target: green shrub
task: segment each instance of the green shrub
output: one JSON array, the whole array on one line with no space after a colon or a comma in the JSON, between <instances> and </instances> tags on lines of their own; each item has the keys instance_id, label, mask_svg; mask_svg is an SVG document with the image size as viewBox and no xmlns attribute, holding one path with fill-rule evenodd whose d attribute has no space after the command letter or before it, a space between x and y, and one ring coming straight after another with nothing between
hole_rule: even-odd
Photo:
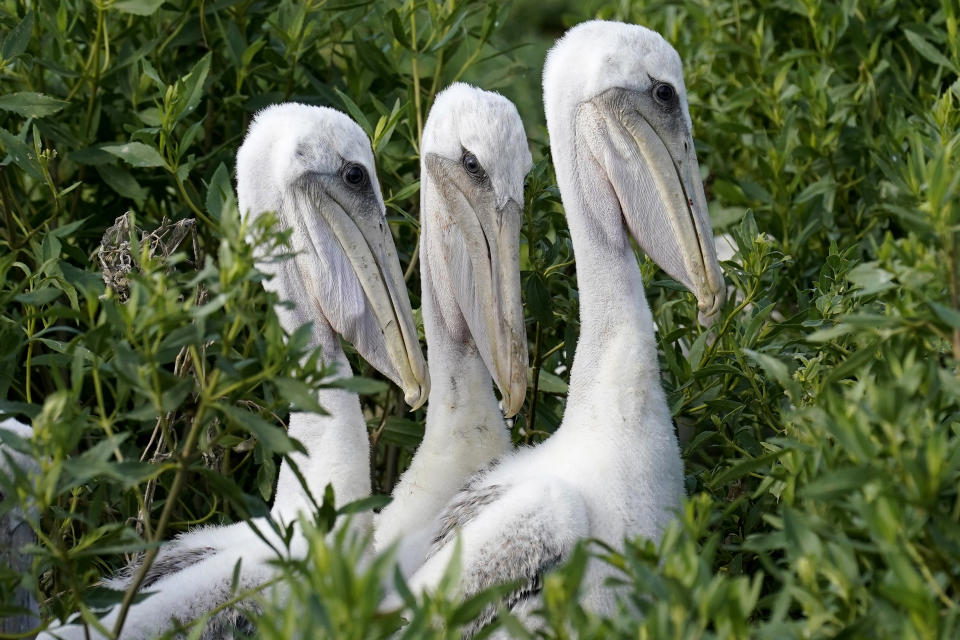
<instances>
[{"instance_id":1,"label":"green shrub","mask_svg":"<svg viewBox=\"0 0 960 640\"><path fill-rule=\"evenodd\" d=\"M231 195L231 160L252 113L272 101L297 100L342 108L372 137L382 186L416 308L417 140L434 94L453 79L471 80L515 98L527 123L538 123L541 52L566 26L594 15L643 23L666 35L683 57L695 135L716 231L728 234L735 253L724 265L731 298L713 330L698 327L694 300L646 259L642 263L659 332L664 382L682 440L690 499L659 545L632 540L620 554L589 543L544 583L547 637L828 637L951 638L960 635L960 281L957 244L960 219L960 9L955 2L826 1L517 2L513 12L496 2L216 2L133 0L105 3L0 1L0 208L0 299L0 411L34 419L33 453L45 458L42 476L1 503L39 506L34 570L23 576L0 566L0 603L17 587L36 593L47 621L82 607L88 619L104 595L90 585L142 550L198 522L225 522L263 512L279 456L293 445L278 428L292 404L305 409L322 378L315 359L302 366L304 335L284 338L252 263ZM579 329L572 254L541 125L529 125L537 163L529 178L521 260L531 353L530 397L513 428L517 442L536 442L555 430L562 415L566 377ZM332 514L323 514L306 559L283 565L290 592L284 603L262 596L264 637L382 636L399 627L399 614L375 614L379 584L393 581L386 559L356 568L359 542L323 535ZM105 292L94 257L104 231L128 209L148 232L168 219L196 218L196 243L167 258L131 250L142 270L131 277L129 302ZM406 414L395 389L364 396L376 452L376 486L388 493L422 435L423 411ZM618 565L629 592L620 615L601 620L576 605L577 585L589 553ZM462 604L439 593L412 606L404 637L452 637L498 590ZM523 635L506 612L495 623ZM282 252L282 238L251 229Z\"/></svg>"}]
</instances>

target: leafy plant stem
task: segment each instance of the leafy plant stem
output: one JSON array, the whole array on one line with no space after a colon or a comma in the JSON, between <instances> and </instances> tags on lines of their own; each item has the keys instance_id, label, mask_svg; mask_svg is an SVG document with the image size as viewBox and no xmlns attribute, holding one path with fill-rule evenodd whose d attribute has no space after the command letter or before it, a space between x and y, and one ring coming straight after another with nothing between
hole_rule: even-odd
<instances>
[{"instance_id":1,"label":"leafy plant stem","mask_svg":"<svg viewBox=\"0 0 960 640\"><path fill-rule=\"evenodd\" d=\"M529 444L532 431L535 427L536 414L538 394L540 366L541 360L542 325L538 321L536 324L534 353L533 364L533 377L531 387L530 416L528 428L526 431L526 442Z\"/></svg>"},{"instance_id":2,"label":"leafy plant stem","mask_svg":"<svg viewBox=\"0 0 960 640\"><path fill-rule=\"evenodd\" d=\"M150 541L154 546L147 552L142 563L125 593L113 631L114 637L119 637L134 598L159 552L159 547L154 544L162 540L184 482L193 454L193 450L204 423L206 404L203 397L199 404L186 440L178 458L177 469L161 515ZM208 385L203 388L203 396L206 396L209 389L215 386L218 372L214 372Z\"/></svg>"},{"instance_id":3,"label":"leafy plant stem","mask_svg":"<svg viewBox=\"0 0 960 640\"><path fill-rule=\"evenodd\" d=\"M27 321L27 335L28 341L25 366L25 386L26 400L28 404L32 404L31 381L31 362L34 342L30 339L34 334L36 321L34 317L30 317Z\"/></svg>"},{"instance_id":4,"label":"leafy plant stem","mask_svg":"<svg viewBox=\"0 0 960 640\"><path fill-rule=\"evenodd\" d=\"M158 57L166 47L180 32L187 23L190 17L190 13L184 12L182 20L178 23L176 27L162 43L161 43L157 49L156 54Z\"/></svg>"},{"instance_id":5,"label":"leafy plant stem","mask_svg":"<svg viewBox=\"0 0 960 640\"><path fill-rule=\"evenodd\" d=\"M416 116L417 132L415 144L415 153L419 155L423 129L423 121L420 88L419 53L417 48L416 3L411 4L410 16L412 57L413 91ZM404 281L407 282L412 276L418 262L421 231L419 225L416 230L416 238L410 261L403 275Z\"/></svg>"},{"instance_id":6,"label":"leafy plant stem","mask_svg":"<svg viewBox=\"0 0 960 640\"><path fill-rule=\"evenodd\" d=\"M416 238L410 261L403 275L404 281L407 282L413 274L418 262L420 241L421 237L421 232L418 226L416 233Z\"/></svg>"},{"instance_id":7,"label":"leafy plant stem","mask_svg":"<svg viewBox=\"0 0 960 640\"><path fill-rule=\"evenodd\" d=\"M428 96L427 103L428 107L432 105L434 97L435 97L439 84L443 67L444 57L444 53L441 49L437 54L437 56L433 78L431 84L431 88Z\"/></svg>"},{"instance_id":8,"label":"leafy plant stem","mask_svg":"<svg viewBox=\"0 0 960 640\"><path fill-rule=\"evenodd\" d=\"M451 83L457 82L467 70L475 63L483 48L483 43L481 42L469 57L464 62L452 79Z\"/></svg>"},{"instance_id":9,"label":"leafy plant stem","mask_svg":"<svg viewBox=\"0 0 960 640\"><path fill-rule=\"evenodd\" d=\"M960 279L958 279L958 262L957 239L957 232L950 230L950 247L948 252L948 256L951 304L954 309L960 309ZM953 355L955 360L960 364L960 328L954 326L952 334L952 341ZM960 375L960 368L957 368L957 374Z\"/></svg>"},{"instance_id":10,"label":"leafy plant stem","mask_svg":"<svg viewBox=\"0 0 960 640\"><path fill-rule=\"evenodd\" d=\"M749 294L745 296L743 300L725 319L723 324L711 344L708 351L707 359L712 358L721 339L727 332L731 323L748 305L752 303L759 290L761 280L757 279Z\"/></svg>"},{"instance_id":11,"label":"leafy plant stem","mask_svg":"<svg viewBox=\"0 0 960 640\"><path fill-rule=\"evenodd\" d=\"M90 84L90 89L85 120L85 139L89 142L91 139L91 128L96 101L98 94L100 76L101 72L100 49L102 43L105 26L104 9L101 3L97 1L97 26L91 53L91 59L93 66L93 75Z\"/></svg>"},{"instance_id":12,"label":"leafy plant stem","mask_svg":"<svg viewBox=\"0 0 960 640\"><path fill-rule=\"evenodd\" d=\"M184 184L180 177L176 168L172 168L172 172L179 192L184 201L192 212L206 224L212 227L216 227L216 224L207 216L203 212L193 201L186 191Z\"/></svg>"},{"instance_id":13,"label":"leafy plant stem","mask_svg":"<svg viewBox=\"0 0 960 640\"><path fill-rule=\"evenodd\" d=\"M412 6L410 14L412 58L413 90L416 116L417 132L415 148L415 154L419 156L423 127L423 121L420 91L419 54L417 46L416 9L415 2Z\"/></svg>"},{"instance_id":14,"label":"leafy plant stem","mask_svg":"<svg viewBox=\"0 0 960 640\"><path fill-rule=\"evenodd\" d=\"M545 360L558 351L564 348L565 344L565 341L560 341L559 343L552 347L544 353L540 360L542 361Z\"/></svg>"},{"instance_id":15,"label":"leafy plant stem","mask_svg":"<svg viewBox=\"0 0 960 640\"><path fill-rule=\"evenodd\" d=\"M943 590L936 580L923 558L914 545L908 540L903 540L904 546L910 556L916 564L927 583L931 589L948 609L955 609L957 606Z\"/></svg>"},{"instance_id":16,"label":"leafy plant stem","mask_svg":"<svg viewBox=\"0 0 960 640\"><path fill-rule=\"evenodd\" d=\"M107 415L100 377L98 363L94 363L91 370L94 386L101 426L109 438L112 439L114 434ZM118 446L114 445L114 454L118 462L122 462L124 458Z\"/></svg>"}]
</instances>

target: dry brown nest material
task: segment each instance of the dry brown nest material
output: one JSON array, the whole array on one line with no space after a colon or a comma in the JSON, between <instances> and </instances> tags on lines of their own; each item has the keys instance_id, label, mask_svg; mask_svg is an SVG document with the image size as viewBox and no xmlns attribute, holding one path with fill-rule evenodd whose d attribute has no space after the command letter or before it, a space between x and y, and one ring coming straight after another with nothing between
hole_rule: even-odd
<instances>
[{"instance_id":1,"label":"dry brown nest material","mask_svg":"<svg viewBox=\"0 0 960 640\"><path fill-rule=\"evenodd\" d=\"M103 279L107 287L112 289L120 302L126 302L129 297L129 273L135 270L139 271L139 257L133 253L130 241L131 236L132 214L128 212L116 219L114 224L105 230L97 255ZM196 221L192 219L185 219L175 222L163 218L160 225L154 231L147 231L139 227L134 227L141 247L148 246L149 256L167 259L182 243L187 237L191 236L193 253L193 264L198 265L200 256L196 232Z\"/></svg>"}]
</instances>

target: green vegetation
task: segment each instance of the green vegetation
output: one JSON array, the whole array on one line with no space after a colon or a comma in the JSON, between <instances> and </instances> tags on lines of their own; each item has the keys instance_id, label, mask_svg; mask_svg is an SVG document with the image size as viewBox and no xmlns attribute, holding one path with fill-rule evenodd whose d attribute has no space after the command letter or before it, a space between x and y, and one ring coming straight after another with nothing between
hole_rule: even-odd
<instances>
[{"instance_id":1,"label":"green vegetation","mask_svg":"<svg viewBox=\"0 0 960 640\"><path fill-rule=\"evenodd\" d=\"M36 593L46 622L81 608L89 621L106 596L91 585L135 554L198 523L228 522L264 511L279 457L294 446L279 427L292 405L306 409L323 378L315 359L301 366L306 336L284 338L243 238L248 232L282 250L282 240L267 229L243 229L230 191L233 155L255 109L284 99L336 106L353 116L369 134L414 307L420 306L416 268L418 135L435 93L458 78L501 90L520 104L538 161L528 181L522 262L533 387L513 430L517 442L535 442L555 430L563 411L564 378L579 330L572 253L553 180L539 108L539 76L544 48L570 24L595 16L638 22L662 32L683 56L695 135L716 231L729 233L735 254L723 264L732 296L710 332L697 326L694 299L645 260L669 400L682 437L689 502L659 545L635 540L619 555L591 543L545 582L546 636L673 638L746 637L954 638L960 635L960 39L958 3L880 0L617 2L432 2L173 0L0 0L0 397L0 411L34 421L34 441L9 443L44 460L40 477L7 490L0 512L27 505L39 540L31 573L0 567L0 603L11 602L15 587ZM285 564L292 590L284 603L267 601L259 632L265 637L382 637L399 625L399 615L376 615L377 585L390 577L386 561L355 569L356 544L322 537L334 514L323 509L306 560ZM95 254L105 230L128 209L147 232L166 219L197 219L195 248L186 240L170 258L133 233L129 301L105 292ZM363 388L376 452L376 488L388 493L422 435L423 412L405 413L398 390L356 381ZM577 582L589 552L622 567L628 605L613 620L596 619L576 605ZM497 593L459 604L441 595L414 604L405 637L451 637ZM508 614L497 622L522 634ZM2 603L0 617L18 613Z\"/></svg>"}]
</instances>

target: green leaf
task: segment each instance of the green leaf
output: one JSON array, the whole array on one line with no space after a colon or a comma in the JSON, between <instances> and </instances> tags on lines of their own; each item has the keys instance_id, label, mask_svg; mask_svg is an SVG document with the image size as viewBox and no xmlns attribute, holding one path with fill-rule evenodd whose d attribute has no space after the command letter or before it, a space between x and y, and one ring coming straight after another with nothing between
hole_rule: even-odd
<instances>
[{"instance_id":1,"label":"green leaf","mask_svg":"<svg viewBox=\"0 0 960 640\"><path fill-rule=\"evenodd\" d=\"M820 499L840 493L845 494L863 487L878 476L874 470L864 467L847 467L827 471L799 489L799 495L804 498L811 499Z\"/></svg>"},{"instance_id":2,"label":"green leaf","mask_svg":"<svg viewBox=\"0 0 960 640\"><path fill-rule=\"evenodd\" d=\"M0 49L0 59L7 61L19 56L25 52L30 40L34 26L34 13L32 10L27 12L23 19L7 34Z\"/></svg>"},{"instance_id":3,"label":"green leaf","mask_svg":"<svg viewBox=\"0 0 960 640\"><path fill-rule=\"evenodd\" d=\"M748 180L741 180L739 185L743 192L750 198L767 204L771 203L773 199L771 193L763 186L755 182Z\"/></svg>"},{"instance_id":4,"label":"green leaf","mask_svg":"<svg viewBox=\"0 0 960 640\"><path fill-rule=\"evenodd\" d=\"M692 371L696 371L700 366L706 344L707 339L710 334L708 331L703 331L694 341L689 350L687 356L687 360L690 365Z\"/></svg>"},{"instance_id":5,"label":"green leaf","mask_svg":"<svg viewBox=\"0 0 960 640\"><path fill-rule=\"evenodd\" d=\"M876 262L870 262L857 265L847 275L847 279L854 284L862 288L859 292L862 295L868 295L878 293L893 288L893 283L894 275L878 266Z\"/></svg>"},{"instance_id":6,"label":"green leaf","mask_svg":"<svg viewBox=\"0 0 960 640\"><path fill-rule=\"evenodd\" d=\"M207 194L205 202L207 211L214 220L219 220L225 203L233 201L233 189L231 184L229 172L225 164L220 163L214 173L207 188Z\"/></svg>"},{"instance_id":7,"label":"green leaf","mask_svg":"<svg viewBox=\"0 0 960 640\"><path fill-rule=\"evenodd\" d=\"M62 290L54 287L45 287L30 292L19 294L14 296L14 300L21 303L36 306L47 304L58 298L63 292Z\"/></svg>"},{"instance_id":8,"label":"green leaf","mask_svg":"<svg viewBox=\"0 0 960 640\"><path fill-rule=\"evenodd\" d=\"M695 452L708 442L718 437L718 431L708 430L699 433L683 447L685 456L688 456Z\"/></svg>"},{"instance_id":9,"label":"green leaf","mask_svg":"<svg viewBox=\"0 0 960 640\"><path fill-rule=\"evenodd\" d=\"M715 476L710 481L710 486L718 488L726 485L733 481L763 468L771 464L785 453L785 450L768 453L760 456L742 460Z\"/></svg>"},{"instance_id":10,"label":"green leaf","mask_svg":"<svg viewBox=\"0 0 960 640\"><path fill-rule=\"evenodd\" d=\"M294 451L297 447L285 432L280 427L265 420L255 413L235 406L217 403L216 407L232 422L237 424L252 434L269 452L282 454Z\"/></svg>"},{"instance_id":11,"label":"green leaf","mask_svg":"<svg viewBox=\"0 0 960 640\"><path fill-rule=\"evenodd\" d=\"M352 377L340 378L329 382L324 385L326 387L342 389L363 395L367 395L380 393L388 389L389 385L385 382L357 376Z\"/></svg>"},{"instance_id":12,"label":"green leaf","mask_svg":"<svg viewBox=\"0 0 960 640\"><path fill-rule=\"evenodd\" d=\"M166 412L176 411L182 407L186 399L194 389L194 382L192 378L187 378L164 390L161 395L161 411Z\"/></svg>"},{"instance_id":13,"label":"green leaf","mask_svg":"<svg viewBox=\"0 0 960 640\"><path fill-rule=\"evenodd\" d=\"M384 14L390 25L392 35L403 48L409 49L411 41L396 9L391 9Z\"/></svg>"},{"instance_id":14,"label":"green leaf","mask_svg":"<svg viewBox=\"0 0 960 640\"><path fill-rule=\"evenodd\" d=\"M772 356L752 350L743 348L743 352L756 362L788 392L794 398L800 397L800 388L797 382L791 377L787 364Z\"/></svg>"},{"instance_id":15,"label":"green leaf","mask_svg":"<svg viewBox=\"0 0 960 640\"><path fill-rule=\"evenodd\" d=\"M368 497L359 499L342 506L337 511L337 515L351 514L380 509L390 503L392 499L389 495L374 495Z\"/></svg>"},{"instance_id":16,"label":"green leaf","mask_svg":"<svg viewBox=\"0 0 960 640\"><path fill-rule=\"evenodd\" d=\"M525 295L526 309L536 320L542 324L547 325L551 324L553 317L553 307L551 297L544 278L538 273L532 273L526 282Z\"/></svg>"},{"instance_id":17,"label":"green leaf","mask_svg":"<svg viewBox=\"0 0 960 640\"><path fill-rule=\"evenodd\" d=\"M134 200L139 204L144 201L148 193L147 189L143 188L130 172L120 167L113 165L100 165L96 167L98 173L105 183L121 196Z\"/></svg>"},{"instance_id":18,"label":"green leaf","mask_svg":"<svg viewBox=\"0 0 960 640\"><path fill-rule=\"evenodd\" d=\"M65 279L71 284L81 290L88 292L91 297L99 296L103 294L105 290L105 286L101 274L86 270L80 269L66 262L60 261L60 269L63 274Z\"/></svg>"},{"instance_id":19,"label":"green leaf","mask_svg":"<svg viewBox=\"0 0 960 640\"><path fill-rule=\"evenodd\" d=\"M373 128L363 111L350 97L338 88L334 88L334 91L341 100L347 112L361 127L368 137L373 138L374 132Z\"/></svg>"},{"instance_id":20,"label":"green leaf","mask_svg":"<svg viewBox=\"0 0 960 640\"><path fill-rule=\"evenodd\" d=\"M0 109L17 113L22 116L38 118L55 114L66 106L68 102L41 93L29 92L18 92L4 95L0 95Z\"/></svg>"},{"instance_id":21,"label":"green leaf","mask_svg":"<svg viewBox=\"0 0 960 640\"><path fill-rule=\"evenodd\" d=\"M420 186L420 181L413 181L397 191L390 196L389 201L401 201L411 197L419 192Z\"/></svg>"},{"instance_id":22,"label":"green leaf","mask_svg":"<svg viewBox=\"0 0 960 640\"><path fill-rule=\"evenodd\" d=\"M876 343L872 343L854 352L848 357L833 368L825 379L826 384L832 383L845 378L851 375L859 375L863 372L858 371L867 366L874 358L880 345Z\"/></svg>"},{"instance_id":23,"label":"green leaf","mask_svg":"<svg viewBox=\"0 0 960 640\"><path fill-rule=\"evenodd\" d=\"M814 198L836 190L837 186L834 180L830 177L825 177L809 185L794 198L795 203L801 203L806 202Z\"/></svg>"},{"instance_id":24,"label":"green leaf","mask_svg":"<svg viewBox=\"0 0 960 640\"><path fill-rule=\"evenodd\" d=\"M111 5L111 8L123 12L141 16L146 16L153 15L161 7L165 0L120 0Z\"/></svg>"},{"instance_id":25,"label":"green leaf","mask_svg":"<svg viewBox=\"0 0 960 640\"><path fill-rule=\"evenodd\" d=\"M213 53L207 53L191 70L191 71L178 82L175 89L176 97L172 114L174 123L179 121L194 110L199 103L203 95L204 84L209 73Z\"/></svg>"},{"instance_id":26,"label":"green leaf","mask_svg":"<svg viewBox=\"0 0 960 640\"><path fill-rule=\"evenodd\" d=\"M544 369L541 369L538 377L538 391L558 395L566 395L568 391L568 385L562 378ZM534 367L528 368L528 384L532 386L533 382Z\"/></svg>"},{"instance_id":27,"label":"green leaf","mask_svg":"<svg viewBox=\"0 0 960 640\"><path fill-rule=\"evenodd\" d=\"M164 166L164 161L157 149L140 142L129 142L124 144L106 145L101 149L123 160L132 166L139 167L159 167Z\"/></svg>"},{"instance_id":28,"label":"green leaf","mask_svg":"<svg viewBox=\"0 0 960 640\"><path fill-rule=\"evenodd\" d=\"M512 593L525 586L521 581L516 580L489 587L463 600L450 615L448 623L452 626L465 624L475 619L484 609L501 601Z\"/></svg>"},{"instance_id":29,"label":"green leaf","mask_svg":"<svg viewBox=\"0 0 960 640\"><path fill-rule=\"evenodd\" d=\"M39 181L43 181L44 179L42 171L32 149L25 143L16 136L4 129L0 127L0 143L15 165L32 177Z\"/></svg>"},{"instance_id":30,"label":"green leaf","mask_svg":"<svg viewBox=\"0 0 960 640\"><path fill-rule=\"evenodd\" d=\"M831 327L818 330L808 335L805 340L814 343L824 343L831 342L837 338L847 335L854 331L854 327L841 323Z\"/></svg>"},{"instance_id":31,"label":"green leaf","mask_svg":"<svg viewBox=\"0 0 960 640\"><path fill-rule=\"evenodd\" d=\"M290 378L278 378L273 381L283 398L292 404L295 408L303 411L307 411L324 415L329 415L318 402L315 392L304 383L298 380Z\"/></svg>"},{"instance_id":32,"label":"green leaf","mask_svg":"<svg viewBox=\"0 0 960 640\"><path fill-rule=\"evenodd\" d=\"M930 306L939 319L954 329L960 329L960 311L934 301L929 301Z\"/></svg>"},{"instance_id":33,"label":"green leaf","mask_svg":"<svg viewBox=\"0 0 960 640\"><path fill-rule=\"evenodd\" d=\"M905 27L904 34L907 39L916 51L929 61L957 73L958 71L951 61L940 51L932 44L917 33Z\"/></svg>"},{"instance_id":34,"label":"green leaf","mask_svg":"<svg viewBox=\"0 0 960 640\"><path fill-rule=\"evenodd\" d=\"M115 163L117 157L105 151L101 147L93 146L68 153L68 158L72 161L81 164L92 166Z\"/></svg>"},{"instance_id":35,"label":"green leaf","mask_svg":"<svg viewBox=\"0 0 960 640\"><path fill-rule=\"evenodd\" d=\"M397 416L388 416L383 432L382 436L385 442L389 442L411 450L415 449L421 443L424 433L424 425L419 422Z\"/></svg>"},{"instance_id":36,"label":"green leaf","mask_svg":"<svg viewBox=\"0 0 960 640\"><path fill-rule=\"evenodd\" d=\"M819 556L823 545L816 533L810 525L809 519L802 513L789 507L784 507L783 512L784 533L791 548L806 554Z\"/></svg>"},{"instance_id":37,"label":"green leaf","mask_svg":"<svg viewBox=\"0 0 960 640\"><path fill-rule=\"evenodd\" d=\"M64 461L64 469L68 486L76 487L96 479L110 479L115 481L123 488L132 487L158 474L161 470L159 466L151 463L132 460L126 460L122 462L111 462L110 460L116 449L129 433L121 436L114 436L103 440L94 447L80 455Z\"/></svg>"}]
</instances>

